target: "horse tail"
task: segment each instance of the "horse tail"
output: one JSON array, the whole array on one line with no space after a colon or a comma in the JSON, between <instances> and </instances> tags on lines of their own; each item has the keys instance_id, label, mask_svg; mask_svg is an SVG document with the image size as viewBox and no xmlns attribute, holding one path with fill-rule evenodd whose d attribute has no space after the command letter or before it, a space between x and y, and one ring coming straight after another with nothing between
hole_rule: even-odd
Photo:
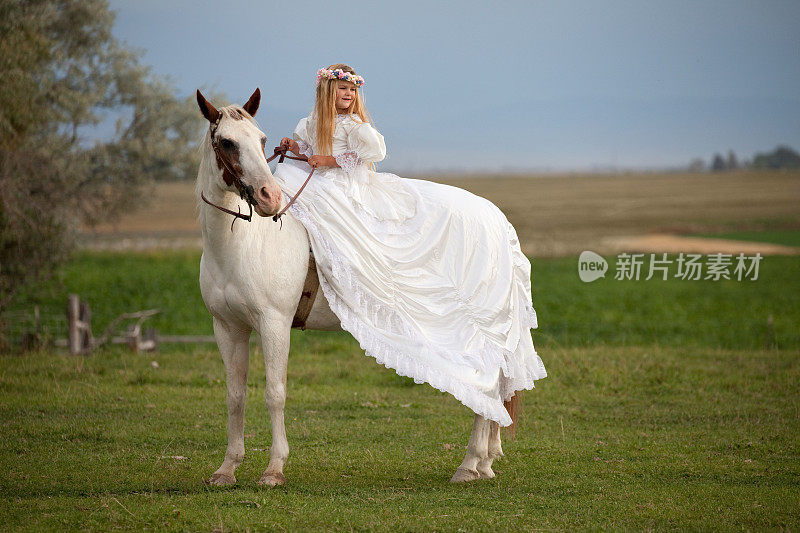
<instances>
[{"instance_id":1,"label":"horse tail","mask_svg":"<svg viewBox=\"0 0 800 533\"><path fill-rule=\"evenodd\" d=\"M506 428L510 431L512 438L515 438L519 411L521 404L521 391L518 391L513 394L509 400L504 402L504 406L512 420L512 424Z\"/></svg>"}]
</instances>

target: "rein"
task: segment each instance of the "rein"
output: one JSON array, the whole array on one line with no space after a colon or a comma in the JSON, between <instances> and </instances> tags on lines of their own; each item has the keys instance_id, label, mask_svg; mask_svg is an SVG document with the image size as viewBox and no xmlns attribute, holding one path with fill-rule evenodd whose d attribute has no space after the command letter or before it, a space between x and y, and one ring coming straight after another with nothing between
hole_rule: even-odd
<instances>
[{"instance_id":1,"label":"rein","mask_svg":"<svg viewBox=\"0 0 800 533\"><path fill-rule=\"evenodd\" d=\"M205 197L203 191L201 191L201 199L209 205L217 209L234 217L231 224L231 233L233 230L233 226L236 220L240 219L251 222L253 209L252 202L253 200L251 191L245 197L245 186L234 172L232 174L235 179L235 184L240 190L240 194L241 198L246 200L249 208L249 215L242 214L240 209L236 212L218 205L212 202ZM273 216L273 221L277 222L286 212L299 196L315 172L315 168L312 168L306 179L295 195L291 199L277 214ZM292 156L287 154L287 148L279 146L274 148L274 154L265 160L268 164L280 155L279 163L283 162L285 158L301 161L308 161L307 156ZM216 154L216 147L212 145Z\"/></svg>"},{"instance_id":2,"label":"rein","mask_svg":"<svg viewBox=\"0 0 800 533\"><path fill-rule=\"evenodd\" d=\"M279 221L281 216L283 216L290 206L294 203L306 186L316 169L312 168L306 179L295 195L291 199L277 214L273 216L273 221ZM279 146L274 149L274 153L271 157L267 159L268 164L280 154L279 164L283 162L284 158L288 158L301 161L308 161L308 157L303 155L295 157L286 154L288 148Z\"/></svg>"}]
</instances>

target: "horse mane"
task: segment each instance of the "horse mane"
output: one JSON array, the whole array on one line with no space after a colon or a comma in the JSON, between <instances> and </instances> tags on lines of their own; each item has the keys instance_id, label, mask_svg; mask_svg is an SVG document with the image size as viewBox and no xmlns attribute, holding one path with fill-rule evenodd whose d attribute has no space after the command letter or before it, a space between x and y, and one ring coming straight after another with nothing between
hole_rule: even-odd
<instances>
[{"instance_id":1,"label":"horse mane","mask_svg":"<svg viewBox=\"0 0 800 533\"><path fill-rule=\"evenodd\" d=\"M223 115L234 120L240 120L247 119L257 126L258 125L253 117L239 105L228 105L217 110L223 114Z\"/></svg>"}]
</instances>

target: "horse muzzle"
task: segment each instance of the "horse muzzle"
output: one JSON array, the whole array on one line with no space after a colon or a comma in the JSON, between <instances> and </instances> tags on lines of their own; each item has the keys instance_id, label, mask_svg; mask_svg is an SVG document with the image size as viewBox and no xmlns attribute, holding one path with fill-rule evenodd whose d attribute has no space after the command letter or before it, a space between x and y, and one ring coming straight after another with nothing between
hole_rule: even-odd
<instances>
[{"instance_id":1,"label":"horse muzzle","mask_svg":"<svg viewBox=\"0 0 800 533\"><path fill-rule=\"evenodd\" d=\"M273 216L279 212L282 204L282 191L276 182L271 183L264 179L255 189L254 195L255 203L253 207L256 213L263 217Z\"/></svg>"}]
</instances>

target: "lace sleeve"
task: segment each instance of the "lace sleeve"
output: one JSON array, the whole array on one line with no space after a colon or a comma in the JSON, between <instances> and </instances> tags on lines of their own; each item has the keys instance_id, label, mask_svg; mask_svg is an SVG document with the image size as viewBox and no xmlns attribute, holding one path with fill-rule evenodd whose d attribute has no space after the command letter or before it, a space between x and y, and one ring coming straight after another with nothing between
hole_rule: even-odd
<instances>
[{"instance_id":1,"label":"lace sleeve","mask_svg":"<svg viewBox=\"0 0 800 533\"><path fill-rule=\"evenodd\" d=\"M353 151L347 151L335 156L334 157L338 165L347 173L352 172L357 166L362 164L362 162L358 155Z\"/></svg>"},{"instance_id":2,"label":"lace sleeve","mask_svg":"<svg viewBox=\"0 0 800 533\"><path fill-rule=\"evenodd\" d=\"M310 158L313 154L313 150L309 144L302 140L296 140L299 148L299 155L303 155Z\"/></svg>"}]
</instances>

